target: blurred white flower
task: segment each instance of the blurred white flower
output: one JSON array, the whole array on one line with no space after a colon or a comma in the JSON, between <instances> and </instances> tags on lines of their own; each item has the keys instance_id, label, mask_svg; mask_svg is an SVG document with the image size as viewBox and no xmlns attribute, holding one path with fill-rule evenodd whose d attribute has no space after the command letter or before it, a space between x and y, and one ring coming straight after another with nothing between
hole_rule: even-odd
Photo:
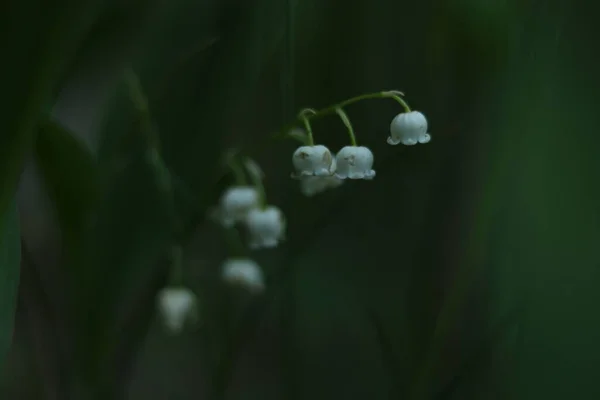
<instances>
[{"instance_id":1,"label":"blurred white flower","mask_svg":"<svg viewBox=\"0 0 600 400\"><path fill-rule=\"evenodd\" d=\"M336 176L340 179L362 179L369 180L374 178L376 174L374 170L372 169L374 161L373 153L367 147L361 146L345 146L336 154L336 162L337 166L336 171Z\"/></svg>"},{"instance_id":2,"label":"blurred white flower","mask_svg":"<svg viewBox=\"0 0 600 400\"><path fill-rule=\"evenodd\" d=\"M414 145L418 143L427 143L431 140L431 136L427 133L428 125L426 117L421 113L417 111L413 111L399 114L392 120L390 127L390 135L387 140L387 143L391 145L396 145L401 143L405 145Z\"/></svg>"},{"instance_id":3,"label":"blurred white flower","mask_svg":"<svg viewBox=\"0 0 600 400\"><path fill-rule=\"evenodd\" d=\"M300 182L301 191L305 196L310 197L321 193L330 189L338 188L345 181L335 176L327 177L320 177L314 176L302 179Z\"/></svg>"},{"instance_id":4,"label":"blurred white flower","mask_svg":"<svg viewBox=\"0 0 600 400\"><path fill-rule=\"evenodd\" d=\"M344 180L341 179L334 175L330 176L312 176L306 177L300 180L300 185L301 191L305 196L310 197L323 192L329 189L335 188L343 184ZM337 167L337 163L335 158L335 154L332 154L333 158L333 170L335 171Z\"/></svg>"},{"instance_id":5,"label":"blurred white flower","mask_svg":"<svg viewBox=\"0 0 600 400\"><path fill-rule=\"evenodd\" d=\"M292 159L293 165L296 171L292 175L293 178L301 178L309 176L331 176L335 171L332 154L328 148L322 145L316 145L314 146L300 146L294 153Z\"/></svg>"},{"instance_id":6,"label":"blurred white flower","mask_svg":"<svg viewBox=\"0 0 600 400\"><path fill-rule=\"evenodd\" d=\"M237 222L242 221L245 219L249 211L259 206L260 196L256 188L249 186L235 186L227 189L223 194L220 201L219 207L215 215L218 220L226 227L231 227Z\"/></svg>"},{"instance_id":7,"label":"blurred white flower","mask_svg":"<svg viewBox=\"0 0 600 400\"><path fill-rule=\"evenodd\" d=\"M222 268L222 277L225 282L229 284L243 287L252 292L263 292L265 285L263 273L257 263L252 260L244 258L233 258L225 261Z\"/></svg>"},{"instance_id":8,"label":"blurred white flower","mask_svg":"<svg viewBox=\"0 0 600 400\"><path fill-rule=\"evenodd\" d=\"M159 292L157 298L158 310L168 331L176 335L181 332L186 322L194 318L196 311L196 298L192 291L184 287L166 287Z\"/></svg>"},{"instance_id":9,"label":"blurred white flower","mask_svg":"<svg viewBox=\"0 0 600 400\"><path fill-rule=\"evenodd\" d=\"M253 249L264 248L269 248L276 247L280 241L284 238L286 226L285 219L280 209L274 206L268 206L264 208L256 208L249 211L245 220L250 236L250 240L249 247Z\"/></svg>"}]
</instances>

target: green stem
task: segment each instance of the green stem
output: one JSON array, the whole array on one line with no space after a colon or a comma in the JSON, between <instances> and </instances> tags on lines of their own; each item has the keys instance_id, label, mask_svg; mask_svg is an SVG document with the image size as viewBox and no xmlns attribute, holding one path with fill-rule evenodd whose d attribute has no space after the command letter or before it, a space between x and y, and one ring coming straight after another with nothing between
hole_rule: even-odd
<instances>
[{"instance_id":1,"label":"green stem","mask_svg":"<svg viewBox=\"0 0 600 400\"><path fill-rule=\"evenodd\" d=\"M307 116L305 111L309 110L314 113L314 110L310 109L304 109L306 110L302 110L299 114L299 117L302 121L305 127L305 128L307 135L308 140L307 141L309 146L314 146L314 139L311 126L309 121L309 117ZM317 114L312 114L315 115Z\"/></svg>"},{"instance_id":2,"label":"green stem","mask_svg":"<svg viewBox=\"0 0 600 400\"><path fill-rule=\"evenodd\" d=\"M224 236L230 253L235 257L245 257L247 252L238 230L235 228L224 228Z\"/></svg>"},{"instance_id":3,"label":"green stem","mask_svg":"<svg viewBox=\"0 0 600 400\"><path fill-rule=\"evenodd\" d=\"M399 91L391 90L393 91L382 91L364 94L350 98L341 102L324 108L319 110L305 109L312 111L310 116L308 116L304 113L299 116L311 119L328 115L334 114L338 108L342 108L364 100L373 99L380 99L391 98L401 103L405 109L409 106L399 97L403 95L403 93Z\"/></svg>"},{"instance_id":4,"label":"green stem","mask_svg":"<svg viewBox=\"0 0 600 400\"><path fill-rule=\"evenodd\" d=\"M170 284L173 286L182 286L184 282L183 279L183 251L181 245L174 245L171 250L171 269Z\"/></svg>"},{"instance_id":5,"label":"green stem","mask_svg":"<svg viewBox=\"0 0 600 400\"><path fill-rule=\"evenodd\" d=\"M474 272L474 265L468 261L460 269L448 295L443 304L437 318L431 341L418 374L415 378L413 386L409 398L411 400L422 400L430 398L431 381L434 379L443 346L460 312L460 308L464 303L469 287L472 282Z\"/></svg>"},{"instance_id":6,"label":"green stem","mask_svg":"<svg viewBox=\"0 0 600 400\"><path fill-rule=\"evenodd\" d=\"M125 79L129 88L130 98L140 117L141 127L141 132L145 135L149 147L156 150L160 155L160 139L158 133L155 128L150 115L149 107L147 98L144 92L139 78L133 69L129 68L125 71Z\"/></svg>"},{"instance_id":7,"label":"green stem","mask_svg":"<svg viewBox=\"0 0 600 400\"><path fill-rule=\"evenodd\" d=\"M373 99L382 99L389 98L393 99L402 105L406 112L411 112L410 108L406 102L400 97L405 95L400 91L394 90L382 91L364 94L350 98L339 103L331 105L319 110L308 108L303 109L298 115L296 120L288 125L285 126L283 130L270 136L269 139L281 139L291 137L286 133L296 125L298 120L302 121L307 131L309 145L314 145L314 142L310 125L310 120L336 113L336 109L345 107L364 100ZM297 137L293 137L294 139L298 139Z\"/></svg>"},{"instance_id":8,"label":"green stem","mask_svg":"<svg viewBox=\"0 0 600 400\"><path fill-rule=\"evenodd\" d=\"M236 162L236 157L232 157L227 160L227 164L231 171L234 177L235 183L241 186L245 186L249 183L248 182L244 173L243 169L240 164Z\"/></svg>"},{"instance_id":9,"label":"green stem","mask_svg":"<svg viewBox=\"0 0 600 400\"><path fill-rule=\"evenodd\" d=\"M357 146L357 143L354 131L350 121L347 115L344 110L340 107L338 107L335 111L341 119L348 131L348 135L349 135L352 146Z\"/></svg>"},{"instance_id":10,"label":"green stem","mask_svg":"<svg viewBox=\"0 0 600 400\"><path fill-rule=\"evenodd\" d=\"M308 139L307 135L304 134L304 131L300 131L300 130L296 131L292 129L287 132L286 137L293 139L303 144L304 145L308 145Z\"/></svg>"},{"instance_id":11,"label":"green stem","mask_svg":"<svg viewBox=\"0 0 600 400\"><path fill-rule=\"evenodd\" d=\"M311 108L305 108L300 111L299 115L304 115L308 113L313 114L317 114L317 111Z\"/></svg>"},{"instance_id":12,"label":"green stem","mask_svg":"<svg viewBox=\"0 0 600 400\"><path fill-rule=\"evenodd\" d=\"M249 174L251 175L251 179L254 186L257 190L259 195L259 203L264 209L266 206L266 191L263 182L262 178L258 175L256 174Z\"/></svg>"},{"instance_id":13,"label":"green stem","mask_svg":"<svg viewBox=\"0 0 600 400\"><path fill-rule=\"evenodd\" d=\"M411 112L411 110L407 103L399 96L395 95L390 96L390 97L400 103L405 110L406 113Z\"/></svg>"},{"instance_id":14,"label":"green stem","mask_svg":"<svg viewBox=\"0 0 600 400\"><path fill-rule=\"evenodd\" d=\"M155 179L158 187L169 200L169 212L173 221L173 232L177 233L182 229L181 222L178 217L175 204L175 196L173 186L171 173L165 163L161 153L160 135L153 121L149 108L149 103L138 76L133 69L129 68L125 70L125 81L129 89L130 98L138 114L140 123L140 132L145 137L147 146L146 153L147 159L153 169Z\"/></svg>"},{"instance_id":15,"label":"green stem","mask_svg":"<svg viewBox=\"0 0 600 400\"><path fill-rule=\"evenodd\" d=\"M267 193L265 189L265 185L263 183L262 171L255 167L249 167L248 170L252 183L258 192L259 199L258 202L263 208L267 206ZM250 165L254 162L251 158L246 158L245 161L246 166Z\"/></svg>"}]
</instances>

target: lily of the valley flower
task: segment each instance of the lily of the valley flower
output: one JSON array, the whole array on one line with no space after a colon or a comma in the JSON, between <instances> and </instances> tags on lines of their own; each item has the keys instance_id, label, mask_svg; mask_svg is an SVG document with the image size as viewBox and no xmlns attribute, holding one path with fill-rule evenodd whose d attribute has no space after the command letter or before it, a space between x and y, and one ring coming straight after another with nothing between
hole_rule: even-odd
<instances>
[{"instance_id":1,"label":"lily of the valley flower","mask_svg":"<svg viewBox=\"0 0 600 400\"><path fill-rule=\"evenodd\" d=\"M315 176L311 177L308 177L300 181L300 185L301 191L305 196L310 197L314 196L330 189L336 188L343 184L344 180L341 179L336 176L324 177L320 177Z\"/></svg>"},{"instance_id":2,"label":"lily of the valley flower","mask_svg":"<svg viewBox=\"0 0 600 400\"><path fill-rule=\"evenodd\" d=\"M158 304L158 309L166 328L173 334L177 334L181 332L186 322L193 318L196 310L196 298L192 291L184 287L165 287L158 294L157 300Z\"/></svg>"},{"instance_id":3,"label":"lily of the valley flower","mask_svg":"<svg viewBox=\"0 0 600 400\"><path fill-rule=\"evenodd\" d=\"M225 261L222 268L222 277L225 282L232 285L243 287L253 292L261 292L264 290L265 286L263 273L257 263L252 260L245 258L234 258Z\"/></svg>"},{"instance_id":4,"label":"lily of the valley flower","mask_svg":"<svg viewBox=\"0 0 600 400\"><path fill-rule=\"evenodd\" d=\"M392 120L390 127L390 135L387 140L387 143L391 145L396 145L401 143L405 145L414 145L418 143L427 143L431 140L431 136L427 133L428 125L426 117L421 113L417 111L410 111L412 112L400 113Z\"/></svg>"},{"instance_id":5,"label":"lily of the valley flower","mask_svg":"<svg viewBox=\"0 0 600 400\"><path fill-rule=\"evenodd\" d=\"M330 176L312 176L306 177L300 180L300 185L301 191L305 196L310 197L323 192L329 189L335 188L343 184L344 180L341 179L334 175ZM334 153L332 154L333 158L333 170L335 171L337 168L337 164Z\"/></svg>"},{"instance_id":6,"label":"lily of the valley flower","mask_svg":"<svg viewBox=\"0 0 600 400\"><path fill-rule=\"evenodd\" d=\"M373 169L374 157L370 149L363 146L345 146L336 154L336 165L337 163L336 176L340 179L364 179L369 180L374 178L376 174Z\"/></svg>"},{"instance_id":7,"label":"lily of the valley flower","mask_svg":"<svg viewBox=\"0 0 600 400\"><path fill-rule=\"evenodd\" d=\"M264 208L256 208L251 210L247 215L245 221L250 236L249 247L254 249L263 248L272 248L277 246L280 241L284 238L286 226L285 219L280 209L274 206L268 206Z\"/></svg>"},{"instance_id":8,"label":"lily of the valley flower","mask_svg":"<svg viewBox=\"0 0 600 400\"><path fill-rule=\"evenodd\" d=\"M260 197L256 188L249 186L235 186L227 189L222 195L218 212L218 216L222 224L227 227L233 226L236 222L243 221L246 217L249 211L259 206Z\"/></svg>"},{"instance_id":9,"label":"lily of the valley flower","mask_svg":"<svg viewBox=\"0 0 600 400\"><path fill-rule=\"evenodd\" d=\"M296 171L292 175L293 178L303 178L309 176L331 176L335 171L335 167L333 163L333 156L329 149L322 145L316 145L314 146L301 146L295 151L292 157L293 165Z\"/></svg>"}]
</instances>

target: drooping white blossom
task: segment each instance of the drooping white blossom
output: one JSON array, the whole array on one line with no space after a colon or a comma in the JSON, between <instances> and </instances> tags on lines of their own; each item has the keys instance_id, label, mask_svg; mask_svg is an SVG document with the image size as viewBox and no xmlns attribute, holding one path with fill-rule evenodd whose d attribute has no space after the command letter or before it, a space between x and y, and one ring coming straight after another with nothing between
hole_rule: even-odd
<instances>
[{"instance_id":1,"label":"drooping white blossom","mask_svg":"<svg viewBox=\"0 0 600 400\"><path fill-rule=\"evenodd\" d=\"M249 247L253 249L266 248L271 248L276 247L285 235L286 224L284 216L281 210L274 206L268 206L263 208L256 208L251 210L246 216L245 223L248 229L250 238Z\"/></svg>"},{"instance_id":2,"label":"drooping white blossom","mask_svg":"<svg viewBox=\"0 0 600 400\"><path fill-rule=\"evenodd\" d=\"M265 287L263 272L256 262L250 259L244 258L233 258L225 261L222 267L222 277L225 282L231 285L243 287L252 292L262 292Z\"/></svg>"},{"instance_id":3,"label":"drooping white blossom","mask_svg":"<svg viewBox=\"0 0 600 400\"><path fill-rule=\"evenodd\" d=\"M292 160L295 171L291 176L295 178L303 178L309 176L331 176L335 171L335 167L333 161L334 157L328 148L322 145L317 145L313 146L301 146L293 153Z\"/></svg>"},{"instance_id":4,"label":"drooping white blossom","mask_svg":"<svg viewBox=\"0 0 600 400\"><path fill-rule=\"evenodd\" d=\"M166 287L159 292L157 297L158 309L160 315L166 328L173 334L177 334L181 332L186 322L193 318L196 311L196 298L193 292L189 289L185 287Z\"/></svg>"},{"instance_id":5,"label":"drooping white blossom","mask_svg":"<svg viewBox=\"0 0 600 400\"><path fill-rule=\"evenodd\" d=\"M221 223L226 227L231 227L237 222L243 221L246 217L249 211L259 206L260 196L256 188L249 186L234 186L227 189L222 195L216 216Z\"/></svg>"},{"instance_id":6,"label":"drooping white blossom","mask_svg":"<svg viewBox=\"0 0 600 400\"><path fill-rule=\"evenodd\" d=\"M374 157L370 149L363 146L345 146L336 154L336 162L337 166L336 171L336 176L340 179L362 179L369 180L374 178L376 174L373 169Z\"/></svg>"},{"instance_id":7,"label":"drooping white blossom","mask_svg":"<svg viewBox=\"0 0 600 400\"><path fill-rule=\"evenodd\" d=\"M314 196L327 190L332 189L338 187L343 184L344 180L338 177L334 175L330 176L312 176L306 177L300 180L300 187L301 191L305 196L310 197ZM332 154L333 158L333 170L335 171L337 168L337 163L335 158L335 154Z\"/></svg>"},{"instance_id":8,"label":"drooping white blossom","mask_svg":"<svg viewBox=\"0 0 600 400\"><path fill-rule=\"evenodd\" d=\"M428 123L426 117L421 112L415 111L410 111L412 112L400 113L392 120L390 127L390 135L387 140L388 144L393 145L397 145L401 143L405 145L414 145L418 143L428 143L431 139L431 135L427 132L428 128Z\"/></svg>"},{"instance_id":9,"label":"drooping white blossom","mask_svg":"<svg viewBox=\"0 0 600 400\"><path fill-rule=\"evenodd\" d=\"M308 197L311 197L324 192L328 190L336 188L343 184L344 180L337 177L338 176L324 177L308 177L300 181L300 187L302 194Z\"/></svg>"}]
</instances>

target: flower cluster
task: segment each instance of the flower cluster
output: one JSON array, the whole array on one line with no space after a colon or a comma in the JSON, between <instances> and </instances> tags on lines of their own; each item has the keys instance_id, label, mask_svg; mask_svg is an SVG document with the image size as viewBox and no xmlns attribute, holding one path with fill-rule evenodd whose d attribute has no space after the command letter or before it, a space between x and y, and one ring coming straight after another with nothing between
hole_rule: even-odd
<instances>
[{"instance_id":1,"label":"flower cluster","mask_svg":"<svg viewBox=\"0 0 600 400\"><path fill-rule=\"evenodd\" d=\"M236 183L225 190L220 199L217 211L214 215L225 229L234 229L237 224L246 231L248 239L247 246L251 250L276 248L285 237L286 221L283 212L276 206L267 203L265 190L262 181L265 175L255 161L246 157L241 167L239 160L230 154L227 158L227 163L235 177ZM233 286L243 287L252 293L261 293L265 287L263 272L258 264L248 257L233 257L226 260L222 266L222 274L223 281ZM252 184L246 182L246 174L250 176Z\"/></svg>"},{"instance_id":2,"label":"flower cluster","mask_svg":"<svg viewBox=\"0 0 600 400\"><path fill-rule=\"evenodd\" d=\"M347 180L373 180L375 176L373 152L367 147L358 145L355 133L344 107L362 100L378 98L392 98L405 109L393 118L387 143L391 145L403 144L408 146L427 143L431 140L427 120L423 114L417 111L412 111L402 98L403 94L397 91L385 91L357 96L321 110L305 109L298 114L298 120L304 124L304 130L295 127L285 135L303 143L293 152L292 159L293 171L290 176L299 181L302 194L312 196L340 186ZM258 164L249 158L241 159L235 151L227 153L225 161L236 182L224 190L220 197L219 203L212 215L227 232L235 232L237 241L238 226L246 232L248 249L273 249L285 238L286 222L283 212L277 207L267 203L263 181L264 175ZM158 295L159 308L167 328L174 333L180 332L186 321L195 315L196 299L192 291L177 283L162 290ZM257 294L265 290L265 281L261 267L249 257L239 255L225 260L221 267L221 278L226 284L243 288L251 293ZM351 143L334 153L322 144L315 144L311 124L312 119L336 113L347 129ZM181 261L174 261L175 270L180 269Z\"/></svg>"},{"instance_id":3,"label":"flower cluster","mask_svg":"<svg viewBox=\"0 0 600 400\"><path fill-rule=\"evenodd\" d=\"M339 186L347 179L356 180L356 179L371 180L377 175L373 167L375 157L369 148L357 145L355 133L348 117L342 107L364 99L373 98L392 98L398 102L404 107L404 111L395 116L390 125L390 135L387 139L387 143L391 145L403 144L409 146L419 143L428 143L431 139L428 129L427 120L423 114L417 111L412 111L401 97L402 93L397 91L389 91L359 96L319 111L312 109L303 109L297 117L304 123L306 132L304 136L300 135L297 128L287 135L301 141L305 144L297 148L292 155L292 163L295 171L291 173L292 178L300 180L302 193L307 196L311 196ZM351 144L342 148L335 154L325 146L314 142L310 120L330 113L336 113L347 128Z\"/></svg>"},{"instance_id":4,"label":"flower cluster","mask_svg":"<svg viewBox=\"0 0 600 400\"><path fill-rule=\"evenodd\" d=\"M219 222L226 228L230 228L237 224L243 225L248 233L249 239L248 245L251 249L272 248L276 247L285 236L285 219L283 213L278 207L266 203L266 197L264 187L262 183L263 174L254 161L248 159L245 163L246 168L254 184L247 184L242 171L236 167L231 168L237 173L237 183L226 189L221 196L217 211L214 214ZM232 159L228 163L236 162Z\"/></svg>"},{"instance_id":5,"label":"flower cluster","mask_svg":"<svg viewBox=\"0 0 600 400\"><path fill-rule=\"evenodd\" d=\"M317 183L331 187L339 186L340 182L345 179L364 179L369 180L375 178L375 170L372 169L374 161L373 153L367 147L361 146L345 146L335 155L323 145L317 145L315 146L301 146L294 153L292 159L296 172L292 173L292 177L298 179L313 178L313 186Z\"/></svg>"}]
</instances>

